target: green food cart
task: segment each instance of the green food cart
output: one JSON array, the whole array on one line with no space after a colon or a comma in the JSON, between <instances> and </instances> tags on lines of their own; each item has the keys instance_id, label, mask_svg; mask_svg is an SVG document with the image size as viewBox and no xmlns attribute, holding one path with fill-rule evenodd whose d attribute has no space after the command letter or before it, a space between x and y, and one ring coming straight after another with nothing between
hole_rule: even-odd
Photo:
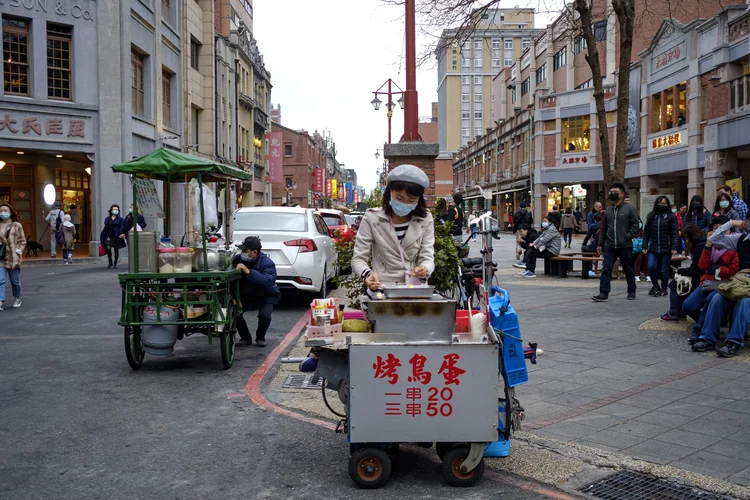
<instances>
[{"instance_id":1,"label":"green food cart","mask_svg":"<svg viewBox=\"0 0 750 500\"><path fill-rule=\"evenodd\" d=\"M118 324L124 327L124 342L127 361L134 370L140 368L146 353L142 337L143 328L164 327L176 327L178 340L196 333L206 335L210 345L217 336L220 340L222 365L226 370L232 366L235 348L236 319L241 313L239 286L241 275L232 269L221 271L204 271L209 269L204 218L203 182L225 183L224 224L225 248L229 248L229 221L233 211L228 196L232 182L252 180L252 176L238 168L163 148L125 163L114 165L112 170L138 178L149 178L171 183L184 183L196 178L199 188L201 239L198 248L202 250L203 271L162 274L157 272L139 272L138 229L134 228L132 239L135 272L118 274L122 293L122 310ZM166 189L165 228L169 229L169 189ZM136 183L133 181L133 213L137 213ZM157 313L151 318L143 317L146 308ZM164 308L176 312L164 320ZM191 310L201 312L192 316L187 312Z\"/></svg>"}]
</instances>

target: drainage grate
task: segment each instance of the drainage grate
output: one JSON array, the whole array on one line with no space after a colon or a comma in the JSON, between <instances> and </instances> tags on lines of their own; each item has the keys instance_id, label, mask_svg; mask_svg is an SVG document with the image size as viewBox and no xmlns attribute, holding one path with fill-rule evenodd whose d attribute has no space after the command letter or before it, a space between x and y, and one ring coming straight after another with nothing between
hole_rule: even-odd
<instances>
[{"instance_id":1,"label":"drainage grate","mask_svg":"<svg viewBox=\"0 0 750 500\"><path fill-rule=\"evenodd\" d=\"M313 384L312 381L314 374L310 373L311 374L297 374L289 375L284 384L283 383L283 388L306 389L320 389L322 386L322 378L320 378L316 384Z\"/></svg>"},{"instance_id":2,"label":"drainage grate","mask_svg":"<svg viewBox=\"0 0 750 500\"><path fill-rule=\"evenodd\" d=\"M706 492L686 486L676 484L662 479L632 471L621 471L579 489L580 492L587 493L597 498L608 500L651 500L655 499L666 500L722 500L730 498Z\"/></svg>"}]
</instances>

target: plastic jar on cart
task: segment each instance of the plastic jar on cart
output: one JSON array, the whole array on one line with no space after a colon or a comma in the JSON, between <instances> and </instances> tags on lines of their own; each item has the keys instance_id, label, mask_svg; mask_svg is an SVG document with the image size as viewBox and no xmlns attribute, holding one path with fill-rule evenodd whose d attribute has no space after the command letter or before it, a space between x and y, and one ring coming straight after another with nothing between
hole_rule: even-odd
<instances>
[{"instance_id":1,"label":"plastic jar on cart","mask_svg":"<svg viewBox=\"0 0 750 500\"><path fill-rule=\"evenodd\" d=\"M175 245L172 243L170 238L166 236L162 236L160 239L159 244L159 248L175 248Z\"/></svg>"},{"instance_id":2,"label":"plastic jar on cart","mask_svg":"<svg viewBox=\"0 0 750 500\"><path fill-rule=\"evenodd\" d=\"M192 250L188 247L177 247L175 250L174 268L176 273L188 273L192 272Z\"/></svg>"},{"instance_id":3,"label":"plastic jar on cart","mask_svg":"<svg viewBox=\"0 0 750 500\"><path fill-rule=\"evenodd\" d=\"M172 247L163 247L159 248L158 267L159 273L163 273L166 274L175 272L176 248Z\"/></svg>"}]
</instances>

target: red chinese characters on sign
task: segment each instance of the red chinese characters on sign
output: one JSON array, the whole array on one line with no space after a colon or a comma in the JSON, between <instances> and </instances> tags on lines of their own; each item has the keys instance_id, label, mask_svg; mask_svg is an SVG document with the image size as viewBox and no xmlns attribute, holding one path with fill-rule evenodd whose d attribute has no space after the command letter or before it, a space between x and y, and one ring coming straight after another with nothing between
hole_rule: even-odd
<instances>
[{"instance_id":1,"label":"red chinese characters on sign","mask_svg":"<svg viewBox=\"0 0 750 500\"><path fill-rule=\"evenodd\" d=\"M389 416L398 416L402 415L401 406L401 402L397 400L393 401L387 401L385 404L385 410L384 415ZM384 396L391 398L400 398L402 395L402 393L384 393Z\"/></svg>"},{"instance_id":2,"label":"red chinese characters on sign","mask_svg":"<svg viewBox=\"0 0 750 500\"><path fill-rule=\"evenodd\" d=\"M400 360L390 353L389 353L384 361L381 356L377 356L376 363L373 364L373 369L375 370L375 374L374 378L388 379L388 383L392 385L397 383L399 378L396 369L401 366Z\"/></svg>"},{"instance_id":3,"label":"red chinese characters on sign","mask_svg":"<svg viewBox=\"0 0 750 500\"><path fill-rule=\"evenodd\" d=\"M450 384L460 385L459 377L466 372L466 371L458 367L457 363L459 359L459 355L454 353L444 356L444 360L438 373L443 375L446 385L452 385Z\"/></svg>"},{"instance_id":4,"label":"red chinese characters on sign","mask_svg":"<svg viewBox=\"0 0 750 500\"><path fill-rule=\"evenodd\" d=\"M314 171L314 184L313 188L314 192L319 193L323 191L323 168L316 168Z\"/></svg>"},{"instance_id":5,"label":"red chinese characters on sign","mask_svg":"<svg viewBox=\"0 0 750 500\"><path fill-rule=\"evenodd\" d=\"M269 175L271 183L283 183L283 165L281 152L282 144L282 132L271 132L266 134L266 138L268 142L268 162L270 175Z\"/></svg>"},{"instance_id":6,"label":"red chinese characters on sign","mask_svg":"<svg viewBox=\"0 0 750 500\"><path fill-rule=\"evenodd\" d=\"M414 383L419 382L426 386L431 381L432 375L429 371L425 371L426 357L418 354L415 354L408 362L412 365L412 375L408 377L408 381Z\"/></svg>"},{"instance_id":7,"label":"red chinese characters on sign","mask_svg":"<svg viewBox=\"0 0 750 500\"><path fill-rule=\"evenodd\" d=\"M38 117L32 117L30 118L24 118L22 125L22 132L25 134L33 130L36 134L41 135L41 125L38 121Z\"/></svg>"},{"instance_id":8,"label":"red chinese characters on sign","mask_svg":"<svg viewBox=\"0 0 750 500\"><path fill-rule=\"evenodd\" d=\"M563 158L562 163L567 165L570 164L581 164L579 163L587 164L588 160L588 156L581 156L579 157L567 157Z\"/></svg>"},{"instance_id":9,"label":"red chinese characters on sign","mask_svg":"<svg viewBox=\"0 0 750 500\"><path fill-rule=\"evenodd\" d=\"M41 118L35 115L28 115L19 117L11 113L3 113L0 117L0 132L5 132L6 136L11 135L20 138L32 138L36 135L41 137L45 136L61 135L65 135L69 138L75 138L86 139L86 120L81 118ZM65 132L65 122L67 122L67 135Z\"/></svg>"},{"instance_id":10,"label":"red chinese characters on sign","mask_svg":"<svg viewBox=\"0 0 750 500\"><path fill-rule=\"evenodd\" d=\"M659 69L667 65L676 60L680 59L681 54L681 50L679 46L677 46L660 55L656 57L655 62L656 69Z\"/></svg>"},{"instance_id":11,"label":"red chinese characters on sign","mask_svg":"<svg viewBox=\"0 0 750 500\"><path fill-rule=\"evenodd\" d=\"M677 145L682 144L681 133L675 133L666 136L652 139L652 144L651 142L652 149L659 149L663 148Z\"/></svg>"}]
</instances>

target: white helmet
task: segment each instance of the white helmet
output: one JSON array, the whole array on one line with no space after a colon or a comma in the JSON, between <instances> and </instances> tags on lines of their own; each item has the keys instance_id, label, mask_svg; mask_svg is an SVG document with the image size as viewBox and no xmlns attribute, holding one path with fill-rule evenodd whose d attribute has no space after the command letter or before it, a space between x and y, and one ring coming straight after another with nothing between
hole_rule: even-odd
<instances>
[{"instance_id":1,"label":"white helmet","mask_svg":"<svg viewBox=\"0 0 750 500\"><path fill-rule=\"evenodd\" d=\"M691 293L692 285L692 278L688 276L684 276L679 274L675 274L675 283L677 294L682 297L686 296Z\"/></svg>"}]
</instances>

